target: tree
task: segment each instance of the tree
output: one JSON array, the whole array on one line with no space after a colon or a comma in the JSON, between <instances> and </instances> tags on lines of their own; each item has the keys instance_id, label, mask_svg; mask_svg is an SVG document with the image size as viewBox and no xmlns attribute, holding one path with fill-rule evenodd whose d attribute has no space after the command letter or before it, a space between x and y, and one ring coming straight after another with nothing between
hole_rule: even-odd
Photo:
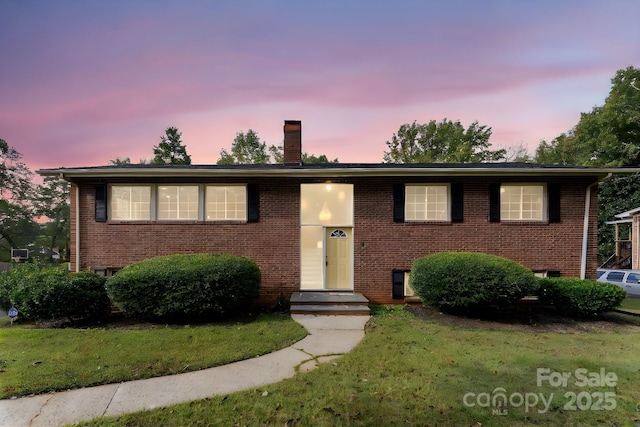
<instances>
[{"instance_id":1,"label":"tree","mask_svg":"<svg viewBox=\"0 0 640 427\"><path fill-rule=\"evenodd\" d=\"M21 161L22 155L4 140L0 138L0 260L9 261L11 248L25 248L38 233L38 227L34 220L35 210L32 201L36 194L36 187L33 183L33 174Z\"/></svg>"},{"instance_id":2,"label":"tree","mask_svg":"<svg viewBox=\"0 0 640 427\"><path fill-rule=\"evenodd\" d=\"M305 164L311 164L334 163L339 163L338 157L332 160L328 160L327 156L323 154L318 156L304 152L302 155L302 162Z\"/></svg>"},{"instance_id":3,"label":"tree","mask_svg":"<svg viewBox=\"0 0 640 427\"><path fill-rule=\"evenodd\" d=\"M611 82L611 90L603 105L595 107L588 113L582 113L578 124L570 131L562 134L550 142L542 141L537 148L535 159L537 163L578 165L585 166L608 166L612 167L636 165L640 164L640 69L630 67L617 71ZM615 176L600 183L598 187L599 208L598 217L599 260L603 263L614 251L614 227L604 224L617 214L640 206L640 177L635 176Z\"/></svg>"},{"instance_id":4,"label":"tree","mask_svg":"<svg viewBox=\"0 0 640 427\"><path fill-rule=\"evenodd\" d=\"M22 155L4 140L0 138L0 194L3 198L17 202L23 202L29 200L33 193L34 189L32 184L33 174L25 164L21 161Z\"/></svg>"},{"instance_id":5,"label":"tree","mask_svg":"<svg viewBox=\"0 0 640 427\"><path fill-rule=\"evenodd\" d=\"M589 157L580 146L576 144L576 139L572 129L571 131L564 133L550 141L542 140L536 150L535 155L535 162L541 164L558 164L563 165L576 164L576 160Z\"/></svg>"},{"instance_id":6,"label":"tree","mask_svg":"<svg viewBox=\"0 0 640 427\"><path fill-rule=\"evenodd\" d=\"M426 124L420 124L415 121L411 124L403 124L386 144L389 150L384 152L383 161L387 163L459 163L496 161L505 159L506 149L489 150L490 144L491 129L486 126L480 126L477 121L472 123L466 131L459 121L454 122L445 119L439 123L433 120Z\"/></svg>"},{"instance_id":7,"label":"tree","mask_svg":"<svg viewBox=\"0 0 640 427\"><path fill-rule=\"evenodd\" d=\"M612 81L612 88L602 107L596 107L589 113L583 113L579 122L575 129L576 143L587 148L583 150L589 155L589 159L581 158L584 163L602 166L621 166L636 165L640 163L640 91L636 87L636 82L640 82L640 68L629 67L626 69L617 71Z\"/></svg>"},{"instance_id":8,"label":"tree","mask_svg":"<svg viewBox=\"0 0 640 427\"><path fill-rule=\"evenodd\" d=\"M334 163L339 163L338 157L332 160L329 160L327 156L323 154L318 156L314 154L310 154L306 152L302 152L302 160L303 164L311 164ZM271 153L271 158L273 159L273 163L280 164L284 163L284 150L282 145L280 146L271 145L269 148L269 152Z\"/></svg>"},{"instance_id":9,"label":"tree","mask_svg":"<svg viewBox=\"0 0 640 427\"><path fill-rule=\"evenodd\" d=\"M23 249L28 247L36 239L39 234L38 226L30 213L30 209L26 209L20 205L11 203L5 199L0 199L0 261L6 262L10 260L11 252L11 248Z\"/></svg>"},{"instance_id":10,"label":"tree","mask_svg":"<svg viewBox=\"0 0 640 427\"><path fill-rule=\"evenodd\" d=\"M131 165L132 163L130 158L128 157L119 157L119 156L115 158L108 161L108 165L113 166L120 166ZM139 158L137 165L138 164L153 164L152 159Z\"/></svg>"},{"instance_id":11,"label":"tree","mask_svg":"<svg viewBox=\"0 0 640 427\"><path fill-rule=\"evenodd\" d=\"M269 148L269 150L273 163L279 164L283 164L284 162L284 149L283 145L278 146L272 145Z\"/></svg>"},{"instance_id":12,"label":"tree","mask_svg":"<svg viewBox=\"0 0 640 427\"><path fill-rule=\"evenodd\" d=\"M283 145L278 146L272 145L268 147L266 143L261 141L257 133L250 128L246 134L242 131L237 133L232 145L230 154L225 148L220 151L220 157L216 164L221 165L244 164L270 164L268 163L282 164L284 160L284 153ZM326 155L319 155L309 154L305 152L301 155L303 163L311 164L316 163L338 163L338 158L329 161Z\"/></svg>"},{"instance_id":13,"label":"tree","mask_svg":"<svg viewBox=\"0 0 640 427\"><path fill-rule=\"evenodd\" d=\"M640 69L630 67L617 71L612 81L612 86L604 105L595 107L588 113L582 113L578 124L567 133L561 135L550 142L542 141L536 151L536 162L544 163L604 166L627 166L640 164L640 91L637 87L640 83Z\"/></svg>"},{"instance_id":14,"label":"tree","mask_svg":"<svg viewBox=\"0 0 640 427\"><path fill-rule=\"evenodd\" d=\"M504 159L508 162L518 162L529 163L533 162L533 158L526 147L521 144L519 145L507 147L505 152Z\"/></svg>"},{"instance_id":15,"label":"tree","mask_svg":"<svg viewBox=\"0 0 640 427\"><path fill-rule=\"evenodd\" d=\"M269 155L267 151L266 143L262 142L256 132L249 128L246 134L242 131L237 133L231 148L231 154L224 149L220 150L220 157L216 164L222 165L241 164L265 164L269 163Z\"/></svg>"},{"instance_id":16,"label":"tree","mask_svg":"<svg viewBox=\"0 0 640 427\"><path fill-rule=\"evenodd\" d=\"M130 165L131 161L129 157L124 157L122 158L118 156L114 159L109 160L108 165L119 166L126 165Z\"/></svg>"},{"instance_id":17,"label":"tree","mask_svg":"<svg viewBox=\"0 0 640 427\"><path fill-rule=\"evenodd\" d=\"M44 178L43 184L40 188L39 194L36 200L36 214L47 218L48 222L41 224L44 240L40 246L48 249L50 261L53 261L52 256L54 248L58 248L61 254L65 256L68 252L70 233L69 183L54 177L49 176Z\"/></svg>"},{"instance_id":18,"label":"tree","mask_svg":"<svg viewBox=\"0 0 640 427\"><path fill-rule=\"evenodd\" d=\"M165 135L161 136L161 141L159 145L153 147L154 157L152 161L153 164L180 164L187 165L191 164L191 159L186 150L186 146L182 145L181 137L182 133L175 127L170 127L165 130Z\"/></svg>"}]
</instances>

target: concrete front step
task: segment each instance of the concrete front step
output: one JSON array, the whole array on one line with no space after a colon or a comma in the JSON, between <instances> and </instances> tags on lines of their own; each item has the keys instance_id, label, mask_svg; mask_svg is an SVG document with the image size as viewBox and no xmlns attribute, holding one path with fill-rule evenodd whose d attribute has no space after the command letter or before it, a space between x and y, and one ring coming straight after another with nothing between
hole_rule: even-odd
<instances>
[{"instance_id":1,"label":"concrete front step","mask_svg":"<svg viewBox=\"0 0 640 427\"><path fill-rule=\"evenodd\" d=\"M341 304L339 303L348 304L361 304L366 305L369 303L368 299L359 293L347 292L326 291L322 292L293 292L290 300L291 304Z\"/></svg>"},{"instance_id":2,"label":"concrete front step","mask_svg":"<svg viewBox=\"0 0 640 427\"><path fill-rule=\"evenodd\" d=\"M370 311L368 306L356 305L343 305L325 304L321 305L313 304L304 304L300 305L291 305L290 310L291 314L311 314L334 315L370 315Z\"/></svg>"},{"instance_id":3,"label":"concrete front step","mask_svg":"<svg viewBox=\"0 0 640 427\"><path fill-rule=\"evenodd\" d=\"M312 314L335 315L369 315L368 299L359 293L347 292L326 291L324 292L296 292L292 294L290 301L291 305L290 310L292 314Z\"/></svg>"}]
</instances>

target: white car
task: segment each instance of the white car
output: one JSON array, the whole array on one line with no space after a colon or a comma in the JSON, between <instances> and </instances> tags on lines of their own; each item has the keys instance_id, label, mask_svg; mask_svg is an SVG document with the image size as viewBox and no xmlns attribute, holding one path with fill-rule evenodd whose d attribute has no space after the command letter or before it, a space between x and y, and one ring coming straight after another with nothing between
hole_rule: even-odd
<instances>
[{"instance_id":1,"label":"white car","mask_svg":"<svg viewBox=\"0 0 640 427\"><path fill-rule=\"evenodd\" d=\"M628 296L640 297L640 270L627 270L623 269L619 270L615 269L597 269L597 281L611 283L618 285L626 291Z\"/></svg>"}]
</instances>

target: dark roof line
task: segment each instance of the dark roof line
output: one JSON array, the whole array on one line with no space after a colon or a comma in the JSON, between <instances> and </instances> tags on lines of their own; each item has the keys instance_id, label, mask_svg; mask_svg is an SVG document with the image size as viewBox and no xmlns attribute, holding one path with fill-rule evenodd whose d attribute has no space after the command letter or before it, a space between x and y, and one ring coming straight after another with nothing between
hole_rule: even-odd
<instances>
[{"instance_id":1,"label":"dark roof line","mask_svg":"<svg viewBox=\"0 0 640 427\"><path fill-rule=\"evenodd\" d=\"M402 164L390 163L314 163L299 165L267 164L240 164L226 165L198 164L190 165L138 164L74 167L63 167L55 169L61 171L80 170L95 170L152 169L181 169L214 170L218 169L225 170L258 170L267 169L271 170L310 169L314 170L327 169L443 169L561 169L571 170L576 169L610 170L610 167L591 167L571 165L558 165L517 162L494 162L492 163L406 163ZM628 169L632 171L637 171L637 167L622 167L614 169Z\"/></svg>"}]
</instances>

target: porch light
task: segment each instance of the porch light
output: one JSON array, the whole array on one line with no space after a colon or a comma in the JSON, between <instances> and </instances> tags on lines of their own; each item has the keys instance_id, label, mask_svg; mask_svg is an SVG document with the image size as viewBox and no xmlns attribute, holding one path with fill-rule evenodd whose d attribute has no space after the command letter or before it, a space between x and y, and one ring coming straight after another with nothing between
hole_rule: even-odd
<instances>
[{"instance_id":1,"label":"porch light","mask_svg":"<svg viewBox=\"0 0 640 427\"><path fill-rule=\"evenodd\" d=\"M331 220L332 216L332 215L331 211L327 208L327 203L325 202L321 211L320 212L318 217L320 221L325 222Z\"/></svg>"}]
</instances>

